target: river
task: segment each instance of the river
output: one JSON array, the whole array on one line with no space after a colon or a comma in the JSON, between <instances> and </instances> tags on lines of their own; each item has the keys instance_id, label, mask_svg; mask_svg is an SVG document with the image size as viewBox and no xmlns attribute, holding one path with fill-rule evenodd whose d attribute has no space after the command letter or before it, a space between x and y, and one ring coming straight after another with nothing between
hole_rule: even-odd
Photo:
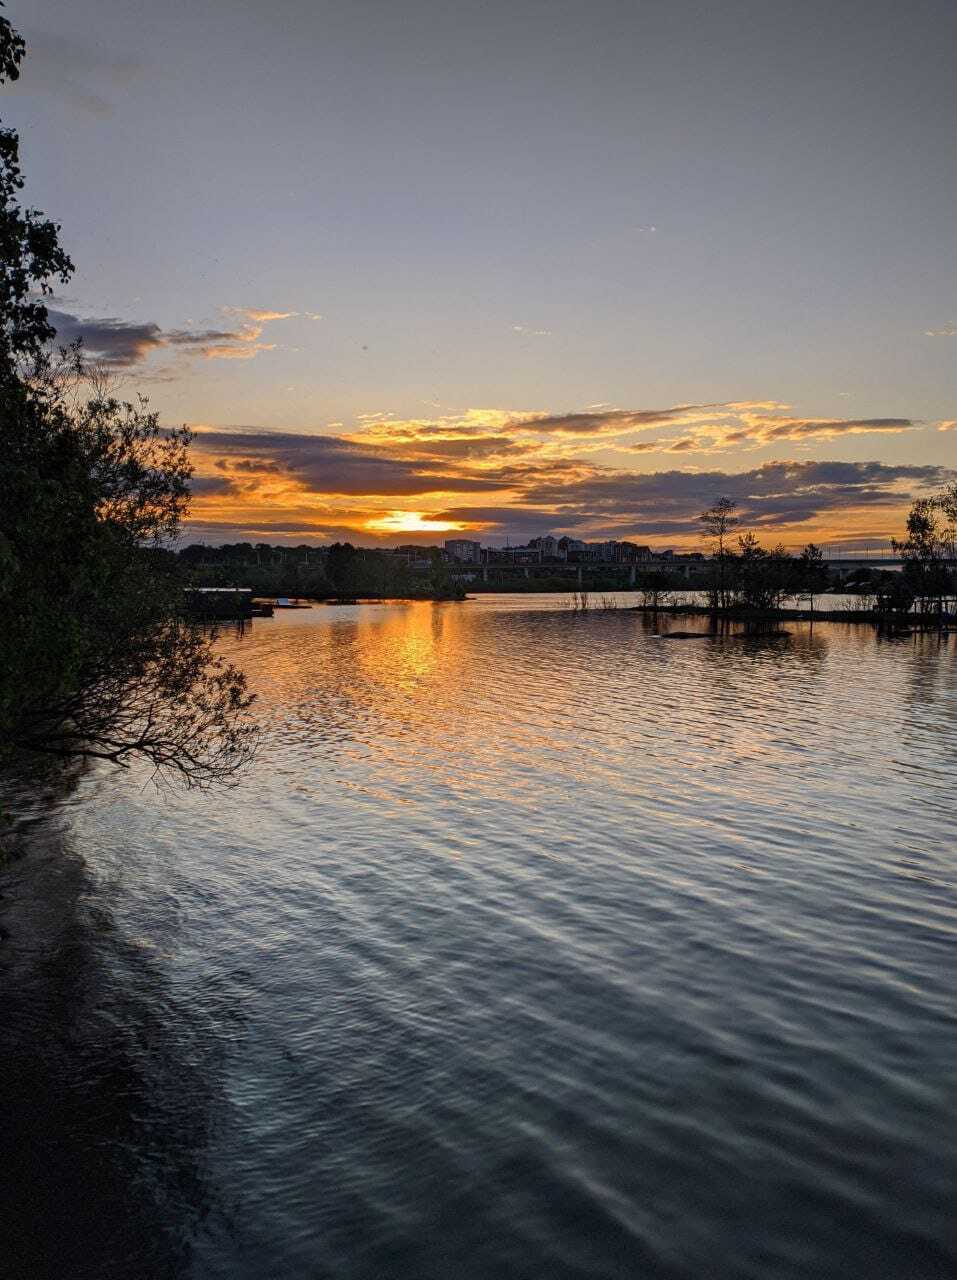
<instances>
[{"instance_id":1,"label":"river","mask_svg":"<svg viewBox=\"0 0 957 1280\"><path fill-rule=\"evenodd\" d=\"M449 604L377 604L283 612L221 639L259 694L260 754L234 790L209 794L156 790L145 775L92 767L65 783L22 786L7 798L25 856L0 870L0 1050L3 1074L3 1277L115 1280L617 1280L621 1278L931 1280L955 1275L957 969L957 637L880 638L868 627L792 624L777 638L662 639L646 616L624 611L573 613L554 597L507 595Z\"/></svg>"}]
</instances>

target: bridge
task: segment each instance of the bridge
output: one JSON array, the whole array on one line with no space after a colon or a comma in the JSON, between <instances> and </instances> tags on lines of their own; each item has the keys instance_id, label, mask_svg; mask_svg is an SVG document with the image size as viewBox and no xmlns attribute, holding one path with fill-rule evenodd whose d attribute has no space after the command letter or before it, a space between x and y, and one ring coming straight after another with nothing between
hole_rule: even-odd
<instances>
[{"instance_id":1,"label":"bridge","mask_svg":"<svg viewBox=\"0 0 957 1280\"><path fill-rule=\"evenodd\" d=\"M713 564L711 559L689 560L665 558L654 558L649 560L627 562L591 561L575 564L546 562L526 564L500 563L462 564L453 569L453 576L463 581L481 580L485 584L520 578L531 580L546 578L567 579L570 589L583 589L597 576L623 578L628 586L635 586L639 574L661 572L690 581L708 574ZM904 563L903 557L889 551L875 555L851 553L825 555L823 565L837 577L844 578L865 569L899 571ZM940 562L952 570L957 569L957 559L946 559Z\"/></svg>"},{"instance_id":2,"label":"bridge","mask_svg":"<svg viewBox=\"0 0 957 1280\"><path fill-rule=\"evenodd\" d=\"M824 562L827 567L836 570L846 576L849 572L863 568L890 570L900 570L906 561L895 553L889 553L875 556L862 555L826 556ZM942 558L938 563L952 570L957 568L957 558Z\"/></svg>"}]
</instances>

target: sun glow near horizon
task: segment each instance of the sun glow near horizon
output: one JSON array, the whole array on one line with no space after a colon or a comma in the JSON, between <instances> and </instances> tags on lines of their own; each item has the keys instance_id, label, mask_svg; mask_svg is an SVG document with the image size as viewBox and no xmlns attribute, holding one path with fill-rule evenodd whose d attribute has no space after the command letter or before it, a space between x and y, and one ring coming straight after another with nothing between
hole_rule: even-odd
<instances>
[{"instance_id":1,"label":"sun glow near horizon","mask_svg":"<svg viewBox=\"0 0 957 1280\"><path fill-rule=\"evenodd\" d=\"M420 511L411 511L395 510L385 515L370 518L365 525L371 532L384 533L458 532L464 529L465 525L459 522L431 518L428 513Z\"/></svg>"}]
</instances>

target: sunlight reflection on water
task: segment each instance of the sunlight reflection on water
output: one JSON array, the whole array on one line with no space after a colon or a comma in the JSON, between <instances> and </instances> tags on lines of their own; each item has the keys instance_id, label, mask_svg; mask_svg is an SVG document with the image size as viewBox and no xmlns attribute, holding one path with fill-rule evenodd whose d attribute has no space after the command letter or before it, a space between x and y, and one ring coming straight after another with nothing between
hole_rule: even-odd
<instances>
[{"instance_id":1,"label":"sunlight reflection on water","mask_svg":"<svg viewBox=\"0 0 957 1280\"><path fill-rule=\"evenodd\" d=\"M161 1219L166 1271L143 1262L131 1233L117 1274L211 1277L636 1277L944 1276L952 1274L951 1195L957 1160L950 1110L954 1043L956 645L935 637L888 641L853 626L788 624L788 636L667 641L643 615L622 611L575 616L549 598L506 596L455 604L362 605L280 614L222 642L249 671L266 731L258 762L229 795L157 795L101 770L84 779L62 820L65 846L85 863L77 927L102 1000L77 1071L103 1072L120 1050L139 1065L129 1096L139 1118L121 1148ZM66 1017L37 991L40 1023Z\"/></svg>"}]
</instances>

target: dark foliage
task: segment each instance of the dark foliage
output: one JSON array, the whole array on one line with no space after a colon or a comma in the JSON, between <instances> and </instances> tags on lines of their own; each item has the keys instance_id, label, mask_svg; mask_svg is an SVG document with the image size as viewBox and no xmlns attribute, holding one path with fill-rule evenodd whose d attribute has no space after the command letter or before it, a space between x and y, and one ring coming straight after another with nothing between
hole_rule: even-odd
<instances>
[{"instance_id":1,"label":"dark foliage","mask_svg":"<svg viewBox=\"0 0 957 1280\"><path fill-rule=\"evenodd\" d=\"M214 547L195 543L180 550L179 559L197 586L249 586L257 596L286 595L316 599L331 598L462 598L465 590L453 580L437 548L422 548L422 558L430 563L426 572L413 572L406 558L389 552L336 542L330 546L272 546L268 544L237 543Z\"/></svg>"},{"instance_id":2,"label":"dark foliage","mask_svg":"<svg viewBox=\"0 0 957 1280\"><path fill-rule=\"evenodd\" d=\"M730 563L734 555L729 549L728 542L731 532L738 525L737 504L728 497L720 497L713 506L701 514L699 519L712 556L712 570L709 592L711 608L715 611L728 609L732 604Z\"/></svg>"},{"instance_id":3,"label":"dark foliage","mask_svg":"<svg viewBox=\"0 0 957 1280\"><path fill-rule=\"evenodd\" d=\"M20 163L18 134L13 130L0 127L0 257L3 267L0 277L0 379L7 383L21 369L37 359L55 335L41 297L52 292L53 281L67 282L73 270L72 262L58 243L59 226L35 210L22 208L18 197L23 185ZM18 79L20 63L25 51L24 42L5 17L0 14L0 83Z\"/></svg>"},{"instance_id":4,"label":"dark foliage","mask_svg":"<svg viewBox=\"0 0 957 1280\"><path fill-rule=\"evenodd\" d=\"M242 675L216 658L211 637L181 619L181 584L176 561L165 546L177 533L189 500L189 434L184 430L164 431L145 403L121 403L99 381L85 375L78 348L53 358L47 348L54 334L41 299L56 279L65 280L73 267L58 243L58 227L33 210L21 210L16 197L22 185L16 134L0 130L0 486L4 495L0 518L0 753L8 758L18 750L62 757L94 756L126 765L139 756L152 763L161 774L176 774L199 786L228 778L251 751L254 731L245 714L250 702ZM0 18L0 78L15 79L24 45L5 19Z\"/></svg>"},{"instance_id":5,"label":"dark foliage","mask_svg":"<svg viewBox=\"0 0 957 1280\"><path fill-rule=\"evenodd\" d=\"M911 602L908 609L916 605L919 616L925 621L932 618L940 623L950 610L957 590L954 573L954 560L957 553L957 485L953 485L935 497L919 499L913 505L907 518L905 539L894 542L895 549L903 558L902 583L896 595L901 601L906 593ZM882 606L894 612L894 601Z\"/></svg>"}]
</instances>

